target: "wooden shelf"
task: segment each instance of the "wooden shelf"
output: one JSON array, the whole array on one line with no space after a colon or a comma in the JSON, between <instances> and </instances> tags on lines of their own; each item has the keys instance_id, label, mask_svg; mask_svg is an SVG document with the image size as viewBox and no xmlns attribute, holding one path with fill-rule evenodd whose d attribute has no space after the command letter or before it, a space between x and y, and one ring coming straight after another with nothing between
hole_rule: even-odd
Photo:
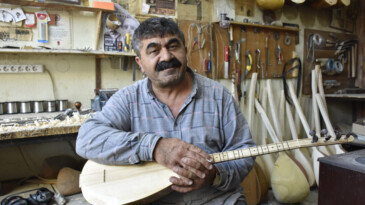
<instances>
[{"instance_id":1,"label":"wooden shelf","mask_svg":"<svg viewBox=\"0 0 365 205\"><path fill-rule=\"evenodd\" d=\"M72 49L64 49L60 50L56 49L0 49L0 55L1 53L26 54L68 54L87 55L95 55L102 58L102 57L115 56L135 56L137 55L133 53L115 52L95 51L96 50L91 51L87 51Z\"/></svg>"},{"instance_id":2,"label":"wooden shelf","mask_svg":"<svg viewBox=\"0 0 365 205\"><path fill-rule=\"evenodd\" d=\"M339 99L337 98L346 99L350 99L357 100L355 99L361 100L365 100L365 94L325 94L325 97L328 98L334 98Z\"/></svg>"},{"instance_id":3,"label":"wooden shelf","mask_svg":"<svg viewBox=\"0 0 365 205\"><path fill-rule=\"evenodd\" d=\"M69 4L51 3L45 3L35 2L25 1L5 0L0 0L0 3L23 6L33 7L50 8L55 9L53 8L61 9L65 9L71 11L82 11L97 12L101 11L106 13L110 13L114 11L110 10L91 7L87 7L76 5Z\"/></svg>"},{"instance_id":4,"label":"wooden shelf","mask_svg":"<svg viewBox=\"0 0 365 205\"><path fill-rule=\"evenodd\" d=\"M298 28L286 27L282 26L278 26L264 25L260 24L248 23L240 22L230 21L230 24L235 25L240 25L244 26L249 27L263 28L276 30L287 31L295 32L299 32L301 30ZM219 25L219 21L216 21L214 22L211 23L218 23Z\"/></svg>"}]
</instances>

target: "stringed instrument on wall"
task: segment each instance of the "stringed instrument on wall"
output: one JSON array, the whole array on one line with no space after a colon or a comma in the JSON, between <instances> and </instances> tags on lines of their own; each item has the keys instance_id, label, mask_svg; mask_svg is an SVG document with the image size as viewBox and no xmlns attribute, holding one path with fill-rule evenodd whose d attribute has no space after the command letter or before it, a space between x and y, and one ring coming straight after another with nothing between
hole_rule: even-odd
<instances>
[{"instance_id":1,"label":"stringed instrument on wall","mask_svg":"<svg viewBox=\"0 0 365 205\"><path fill-rule=\"evenodd\" d=\"M168 180L172 176L178 176L173 171L155 162L147 162L137 165L103 165L89 160L85 165L80 176L80 185L83 195L88 202L95 205L114 204L145 204L153 201L171 192L170 186L173 184ZM346 135L340 135L330 138L320 138L292 140L236 150L210 154L213 164L222 162L273 153L306 147L322 146L326 145L341 144L350 142L354 140L354 134L348 134Z\"/></svg>"}]
</instances>

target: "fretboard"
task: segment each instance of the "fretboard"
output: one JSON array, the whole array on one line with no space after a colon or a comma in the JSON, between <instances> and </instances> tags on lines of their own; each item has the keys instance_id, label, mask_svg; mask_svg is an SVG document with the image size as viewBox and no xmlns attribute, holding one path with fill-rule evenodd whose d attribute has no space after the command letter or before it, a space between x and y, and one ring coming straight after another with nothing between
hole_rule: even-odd
<instances>
[{"instance_id":1,"label":"fretboard","mask_svg":"<svg viewBox=\"0 0 365 205\"><path fill-rule=\"evenodd\" d=\"M286 141L282 142L263 145L241 149L217 153L209 154L213 158L212 163L218 163L227 161L240 159L250 157L258 156L266 154L274 153L291 150L301 148L307 147L322 146L329 145L346 143L354 140L353 136L348 137L350 138L345 138L344 134L339 140L331 139L327 140L324 138L319 138L317 142L312 142L312 139L306 138L308 139L302 139Z\"/></svg>"}]
</instances>

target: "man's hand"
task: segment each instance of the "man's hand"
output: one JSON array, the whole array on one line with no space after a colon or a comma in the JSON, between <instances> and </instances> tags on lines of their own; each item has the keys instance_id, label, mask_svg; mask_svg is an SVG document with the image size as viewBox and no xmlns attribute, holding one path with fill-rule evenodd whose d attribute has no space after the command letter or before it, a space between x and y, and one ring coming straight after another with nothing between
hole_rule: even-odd
<instances>
[{"instance_id":1,"label":"man's hand","mask_svg":"<svg viewBox=\"0 0 365 205\"><path fill-rule=\"evenodd\" d=\"M175 177L171 177L169 181L173 183L172 189L179 192L189 192L200 188L204 186L211 185L215 177L217 170L209 161L211 158L208 154L199 148L195 146L175 138L161 138L158 142L155 148L154 153L154 158L158 163L163 165L171 169L181 177L179 178Z\"/></svg>"}]
</instances>

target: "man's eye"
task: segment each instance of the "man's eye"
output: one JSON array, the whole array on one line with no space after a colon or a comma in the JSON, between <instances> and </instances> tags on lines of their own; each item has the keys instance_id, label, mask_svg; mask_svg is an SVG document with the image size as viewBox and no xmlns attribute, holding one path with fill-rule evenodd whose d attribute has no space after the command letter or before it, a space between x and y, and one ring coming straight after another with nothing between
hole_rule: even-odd
<instances>
[{"instance_id":1,"label":"man's eye","mask_svg":"<svg viewBox=\"0 0 365 205\"><path fill-rule=\"evenodd\" d=\"M175 49L179 46L175 45L171 45L170 47L169 45L169 49Z\"/></svg>"}]
</instances>

